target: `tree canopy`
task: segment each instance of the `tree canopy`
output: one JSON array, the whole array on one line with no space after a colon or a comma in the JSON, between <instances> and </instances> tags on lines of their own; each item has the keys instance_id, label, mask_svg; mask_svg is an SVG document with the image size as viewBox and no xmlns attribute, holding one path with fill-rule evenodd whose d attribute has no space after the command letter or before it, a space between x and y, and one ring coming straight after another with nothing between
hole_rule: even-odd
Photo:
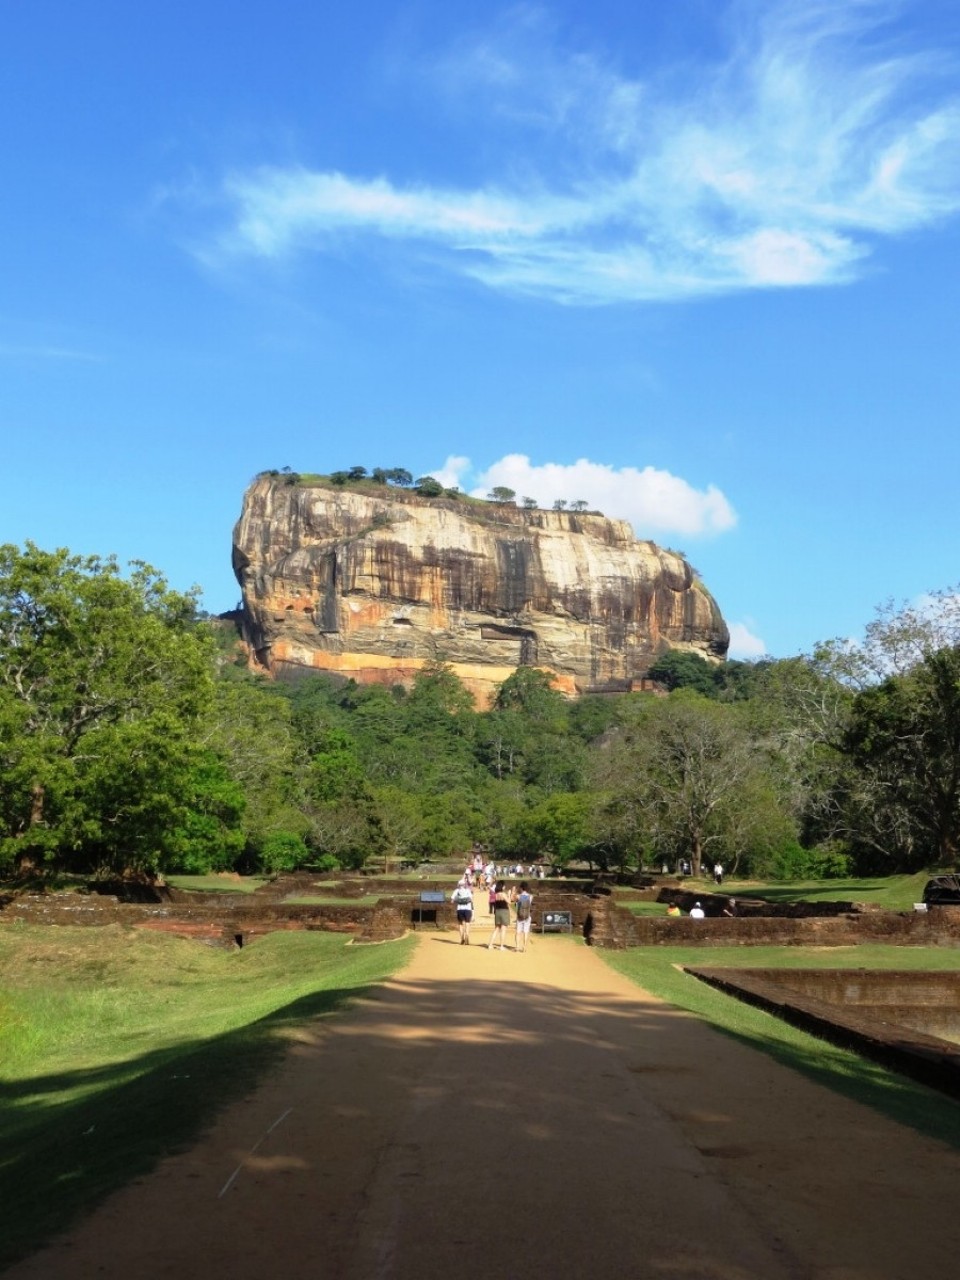
<instances>
[{"instance_id":1,"label":"tree canopy","mask_svg":"<svg viewBox=\"0 0 960 1280\"><path fill-rule=\"evenodd\" d=\"M766 875L837 874L954 864L960 848L960 630L955 592L931 596L923 609L883 607L859 646L832 641L806 657L710 665L694 653L665 652L649 670L667 694L588 695L572 701L558 692L548 671L520 666L502 682L489 709L481 712L453 670L440 660L425 665L408 688L371 686L314 675L272 684L239 666L224 629L198 616L194 594L175 592L152 567L27 545L0 547L0 866L22 871L49 866L87 872L154 874L171 870L359 866L373 857L453 857L479 842L501 857L625 867L722 860L727 867ZM409 472L368 476L369 483L409 483Z\"/></svg>"},{"instance_id":2,"label":"tree canopy","mask_svg":"<svg viewBox=\"0 0 960 1280\"><path fill-rule=\"evenodd\" d=\"M213 683L209 644L196 624L195 597L172 591L156 570L138 562L125 577L114 560L74 556L65 550L45 552L28 542L23 550L9 544L0 548L0 735L3 781L0 793L0 849L5 862L16 864L63 860L116 869L156 869L189 839L188 829L198 809L229 827L242 801L224 794L214 762L198 741L197 728L212 703Z\"/></svg>"}]
</instances>

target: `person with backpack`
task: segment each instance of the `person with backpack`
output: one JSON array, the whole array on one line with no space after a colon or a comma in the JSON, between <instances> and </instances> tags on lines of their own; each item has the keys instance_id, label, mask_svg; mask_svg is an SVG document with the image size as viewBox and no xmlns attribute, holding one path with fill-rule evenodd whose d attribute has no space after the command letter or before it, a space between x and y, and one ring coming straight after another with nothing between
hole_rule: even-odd
<instances>
[{"instance_id":1,"label":"person with backpack","mask_svg":"<svg viewBox=\"0 0 960 1280\"><path fill-rule=\"evenodd\" d=\"M458 884L451 897L456 909L461 945L469 945L470 926L472 921L473 911L473 897L472 890L464 877Z\"/></svg>"},{"instance_id":2,"label":"person with backpack","mask_svg":"<svg viewBox=\"0 0 960 1280\"><path fill-rule=\"evenodd\" d=\"M529 891L527 882L523 881L520 885L518 894L516 898L516 952L525 951L531 928L533 897Z\"/></svg>"}]
</instances>

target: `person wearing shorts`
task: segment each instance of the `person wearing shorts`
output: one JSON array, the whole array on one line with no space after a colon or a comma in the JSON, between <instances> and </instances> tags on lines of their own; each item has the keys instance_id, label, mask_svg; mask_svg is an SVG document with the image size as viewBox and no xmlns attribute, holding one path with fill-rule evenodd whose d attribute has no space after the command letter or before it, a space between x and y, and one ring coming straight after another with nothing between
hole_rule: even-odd
<instances>
[{"instance_id":1,"label":"person wearing shorts","mask_svg":"<svg viewBox=\"0 0 960 1280\"><path fill-rule=\"evenodd\" d=\"M518 953L526 950L531 928L533 897L529 890L528 885L525 880L520 886L515 904L516 908L516 949Z\"/></svg>"},{"instance_id":2,"label":"person wearing shorts","mask_svg":"<svg viewBox=\"0 0 960 1280\"><path fill-rule=\"evenodd\" d=\"M493 905L494 927L487 949L493 949L498 942L500 951L505 950L504 941L510 922L510 899L503 880L498 880L495 885Z\"/></svg>"},{"instance_id":3,"label":"person wearing shorts","mask_svg":"<svg viewBox=\"0 0 960 1280\"><path fill-rule=\"evenodd\" d=\"M473 895L470 886L462 879L450 897L456 909L461 945L469 945L470 927L473 915Z\"/></svg>"}]
</instances>

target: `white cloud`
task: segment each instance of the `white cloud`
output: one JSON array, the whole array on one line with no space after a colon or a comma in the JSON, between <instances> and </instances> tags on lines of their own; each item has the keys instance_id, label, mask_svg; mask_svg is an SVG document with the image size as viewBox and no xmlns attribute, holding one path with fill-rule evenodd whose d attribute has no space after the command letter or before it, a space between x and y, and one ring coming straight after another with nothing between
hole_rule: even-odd
<instances>
[{"instance_id":1,"label":"white cloud","mask_svg":"<svg viewBox=\"0 0 960 1280\"><path fill-rule=\"evenodd\" d=\"M716 534L734 527L737 517L725 495L712 484L700 491L681 478L650 466L616 468L582 458L570 465L557 463L533 464L525 454L507 455L480 472L471 471L469 458L449 457L442 468L432 473L446 485L469 486L472 495L483 497L496 486L511 488L519 497L534 497L540 506L551 507L556 500L586 500L590 509L602 510L607 516L630 520L640 538L669 534L692 536Z\"/></svg>"},{"instance_id":2,"label":"white cloud","mask_svg":"<svg viewBox=\"0 0 960 1280\"><path fill-rule=\"evenodd\" d=\"M463 477L470 467L470 461L469 457L452 455L448 457L442 468L430 472L445 488L461 488Z\"/></svg>"},{"instance_id":3,"label":"white cloud","mask_svg":"<svg viewBox=\"0 0 960 1280\"><path fill-rule=\"evenodd\" d=\"M730 642L728 657L745 661L762 657L766 655L768 651L764 641L752 633L748 625L738 622L729 624Z\"/></svg>"},{"instance_id":4,"label":"white cloud","mask_svg":"<svg viewBox=\"0 0 960 1280\"><path fill-rule=\"evenodd\" d=\"M960 114L955 69L938 54L897 49L885 22L901 8L890 0L767 0L759 5L732 4L724 11L731 37L725 58L648 82L618 73L600 57L561 49L541 11L527 5L488 34L464 40L431 68L438 91L471 95L472 121L509 118L519 153L507 157L500 180L466 188L450 180L415 184L393 175L362 176L295 168L266 168L231 176L223 190L233 218L220 250L268 256L340 246L347 235L393 241L493 288L576 304L675 299L753 288L810 286L853 279L878 238L915 229L960 211Z\"/></svg>"}]
</instances>

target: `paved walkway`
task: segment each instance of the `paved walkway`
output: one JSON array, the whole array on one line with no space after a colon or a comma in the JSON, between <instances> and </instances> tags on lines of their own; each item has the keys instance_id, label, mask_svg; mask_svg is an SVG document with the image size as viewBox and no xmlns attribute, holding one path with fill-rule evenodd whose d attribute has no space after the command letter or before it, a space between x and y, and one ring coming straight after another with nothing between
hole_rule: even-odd
<instances>
[{"instance_id":1,"label":"paved walkway","mask_svg":"<svg viewBox=\"0 0 960 1280\"><path fill-rule=\"evenodd\" d=\"M471 947L460 946L455 932L423 931L413 961L397 978L346 1013L305 1030L282 1067L244 1102L225 1111L199 1145L111 1199L69 1236L9 1273L10 1280L157 1280L161 1278L394 1280L534 1276L605 1280L946 1280L960 1273L960 1158L951 1150L845 1100L635 989L573 938L535 937L527 954L486 950L487 927L475 928Z\"/></svg>"}]
</instances>

